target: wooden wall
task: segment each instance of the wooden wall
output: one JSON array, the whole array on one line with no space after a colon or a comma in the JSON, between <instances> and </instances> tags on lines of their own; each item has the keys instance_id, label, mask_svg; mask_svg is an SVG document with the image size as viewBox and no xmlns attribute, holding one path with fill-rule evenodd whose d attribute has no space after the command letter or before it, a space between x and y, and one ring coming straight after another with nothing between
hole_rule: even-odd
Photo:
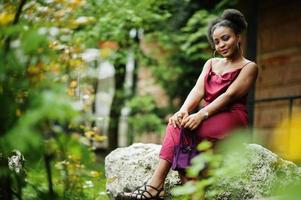
<instances>
[{"instance_id":1,"label":"wooden wall","mask_svg":"<svg viewBox=\"0 0 301 200\"><path fill-rule=\"evenodd\" d=\"M301 1L295 0L266 0L258 2L258 15L257 38L257 62L260 67L260 74L258 78L256 86L255 99L286 96L301 95ZM255 104L254 111L254 127L262 129L267 135L272 134L275 126L283 119L289 115L288 108L288 101L276 101L278 102L262 103ZM293 104L293 114L301 111L301 100L295 100Z\"/></svg>"}]
</instances>

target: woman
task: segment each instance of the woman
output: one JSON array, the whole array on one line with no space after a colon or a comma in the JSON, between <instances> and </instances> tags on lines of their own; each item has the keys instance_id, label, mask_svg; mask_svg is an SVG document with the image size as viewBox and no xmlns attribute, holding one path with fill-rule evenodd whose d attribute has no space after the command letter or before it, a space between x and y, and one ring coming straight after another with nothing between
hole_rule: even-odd
<instances>
[{"instance_id":1,"label":"woman","mask_svg":"<svg viewBox=\"0 0 301 200\"><path fill-rule=\"evenodd\" d=\"M126 193L122 194L130 199L163 199L163 192L164 181L171 167L174 146L179 143L179 137L180 127L184 127L195 131L199 140L206 139L213 141L217 141L222 139L228 134L236 128L247 127L248 121L246 107L247 94L254 84L256 80L258 72L258 68L255 63L246 59L242 54L241 41L241 35L248 25L244 17L239 11L232 9L228 9L223 12L222 16L210 23L208 27L208 38L211 45L215 48L215 52L219 53L222 57L209 59L205 64L201 73L195 85L189 94L179 111L174 114L169 120L165 136L160 153L159 163L151 179L142 187L131 193ZM191 111L198 106L201 100L205 100L205 106L196 113L190 114Z\"/></svg>"}]
</instances>

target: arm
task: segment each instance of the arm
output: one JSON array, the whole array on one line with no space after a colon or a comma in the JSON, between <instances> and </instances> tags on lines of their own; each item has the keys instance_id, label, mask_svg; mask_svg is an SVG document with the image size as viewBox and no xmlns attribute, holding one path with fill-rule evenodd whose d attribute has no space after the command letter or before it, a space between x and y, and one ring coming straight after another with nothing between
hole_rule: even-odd
<instances>
[{"instance_id":1,"label":"arm","mask_svg":"<svg viewBox=\"0 0 301 200\"><path fill-rule=\"evenodd\" d=\"M204 65L203 69L195 85L191 91L190 92L185 101L178 112L176 112L173 116L169 118L169 123L174 125L174 127L178 126L179 128L181 124L183 118L187 117L189 112L191 111L197 106L204 96L204 81L205 77L209 70L211 66L211 59L209 59Z\"/></svg>"},{"instance_id":2,"label":"arm","mask_svg":"<svg viewBox=\"0 0 301 200\"><path fill-rule=\"evenodd\" d=\"M204 81L205 77L209 70L211 65L211 59L209 59L205 64L203 68L202 72L199 77L195 85L187 97L180 110L190 112L199 105L200 101L203 99L204 95Z\"/></svg>"},{"instance_id":3,"label":"arm","mask_svg":"<svg viewBox=\"0 0 301 200\"><path fill-rule=\"evenodd\" d=\"M196 113L191 115L184 120L182 122L182 126L183 124L185 128L195 129L200 123L203 120L219 111L230 103L239 98L247 94L247 93L256 81L258 73L258 68L256 64L252 63L247 66L243 68L238 76L225 92L218 97L212 102L204 108L200 110L200 111Z\"/></svg>"},{"instance_id":4,"label":"arm","mask_svg":"<svg viewBox=\"0 0 301 200\"><path fill-rule=\"evenodd\" d=\"M235 100L247 94L247 93L251 88L254 84L257 78L258 72L258 68L256 64L252 63L242 69L238 77L234 81L228 88L225 93L224 93L218 97L216 99L203 109L202 109L198 112L202 112L204 111L208 112L209 116L214 114Z\"/></svg>"}]
</instances>

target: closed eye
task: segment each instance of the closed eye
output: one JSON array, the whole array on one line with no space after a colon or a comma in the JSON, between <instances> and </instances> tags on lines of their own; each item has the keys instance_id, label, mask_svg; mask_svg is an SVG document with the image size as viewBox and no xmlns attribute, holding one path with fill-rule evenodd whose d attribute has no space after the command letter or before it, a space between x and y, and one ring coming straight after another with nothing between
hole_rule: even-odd
<instances>
[{"instance_id":1,"label":"closed eye","mask_svg":"<svg viewBox=\"0 0 301 200\"><path fill-rule=\"evenodd\" d=\"M220 38L224 41L226 41L231 37L228 35L224 35Z\"/></svg>"}]
</instances>

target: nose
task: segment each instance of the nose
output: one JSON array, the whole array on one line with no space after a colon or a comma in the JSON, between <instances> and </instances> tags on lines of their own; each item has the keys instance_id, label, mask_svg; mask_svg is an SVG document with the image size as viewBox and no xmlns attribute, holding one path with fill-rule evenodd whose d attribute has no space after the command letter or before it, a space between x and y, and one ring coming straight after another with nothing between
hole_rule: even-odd
<instances>
[{"instance_id":1,"label":"nose","mask_svg":"<svg viewBox=\"0 0 301 200\"><path fill-rule=\"evenodd\" d=\"M219 42L218 47L219 48L221 49L222 48L226 45L225 44L224 42Z\"/></svg>"}]
</instances>

